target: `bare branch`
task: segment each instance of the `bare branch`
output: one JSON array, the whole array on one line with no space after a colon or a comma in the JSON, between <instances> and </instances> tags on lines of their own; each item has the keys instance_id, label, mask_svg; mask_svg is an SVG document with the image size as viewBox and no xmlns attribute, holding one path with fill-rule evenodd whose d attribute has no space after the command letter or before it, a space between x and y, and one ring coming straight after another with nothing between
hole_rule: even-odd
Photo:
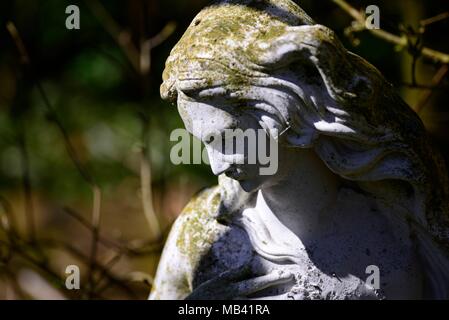
<instances>
[{"instance_id":1,"label":"bare branch","mask_svg":"<svg viewBox=\"0 0 449 320\"><path fill-rule=\"evenodd\" d=\"M433 17L425 19L420 21L420 25L425 28L426 27L429 25L436 23L449 18L449 12L443 12Z\"/></svg>"},{"instance_id":2,"label":"bare branch","mask_svg":"<svg viewBox=\"0 0 449 320\"><path fill-rule=\"evenodd\" d=\"M10 21L8 21L6 25L6 27L14 42L18 50L20 56L20 60L22 64L27 65L31 62L30 61L27 51L23 42L19 34L17 29L14 24Z\"/></svg>"},{"instance_id":3,"label":"bare branch","mask_svg":"<svg viewBox=\"0 0 449 320\"><path fill-rule=\"evenodd\" d=\"M158 46L164 42L173 34L176 29L177 25L175 21L169 21L159 33L150 39L151 47L152 48L154 48Z\"/></svg>"},{"instance_id":4,"label":"bare branch","mask_svg":"<svg viewBox=\"0 0 449 320\"><path fill-rule=\"evenodd\" d=\"M153 202L153 198L151 184L151 168L148 157L148 143L147 139L148 133L148 126L147 121L143 120L142 141L142 146L140 152L140 169L141 189L141 193L143 209L146 218L151 232L152 237L159 240L162 234L160 225L157 217L154 210Z\"/></svg>"},{"instance_id":5,"label":"bare branch","mask_svg":"<svg viewBox=\"0 0 449 320\"><path fill-rule=\"evenodd\" d=\"M90 8L91 12L95 15L105 29L116 42L125 54L136 72L140 70L140 62L139 64L140 56L139 51L136 47L132 42L132 38L128 31L122 29L100 2L97 0L88 0L84 2Z\"/></svg>"},{"instance_id":6,"label":"bare branch","mask_svg":"<svg viewBox=\"0 0 449 320\"><path fill-rule=\"evenodd\" d=\"M365 26L365 15L361 12L357 10L350 5L344 0L330 0L333 2L346 12L346 13L352 17L359 26L360 30L367 30L375 36L402 48L409 48L410 45L408 37L404 36L398 36L381 29L367 29ZM435 62L439 62L445 64L449 64L449 54L438 51L426 47L422 47L420 51L421 55Z\"/></svg>"},{"instance_id":7,"label":"bare branch","mask_svg":"<svg viewBox=\"0 0 449 320\"><path fill-rule=\"evenodd\" d=\"M92 221L92 232L91 249L89 262L88 281L88 298L91 298L92 294L95 290L94 271L95 273L96 260L99 238L99 232L101 213L101 192L98 187L94 187L93 192L93 198Z\"/></svg>"},{"instance_id":8,"label":"bare branch","mask_svg":"<svg viewBox=\"0 0 449 320\"><path fill-rule=\"evenodd\" d=\"M436 87L441 83L448 73L449 69L449 65L446 64L441 66L434 76L431 81L431 86ZM414 108L415 112L420 113L428 103L434 92L433 89L428 89L423 93L418 102Z\"/></svg>"},{"instance_id":9,"label":"bare branch","mask_svg":"<svg viewBox=\"0 0 449 320\"><path fill-rule=\"evenodd\" d=\"M137 256L142 255L153 254L159 251L161 246L160 242L153 243L147 244L148 248L144 249L145 246L139 246L140 248L138 249L118 243L115 241L110 239L103 235L99 231L98 236L98 241L105 246L119 252L121 252L131 256ZM70 208L66 207L62 209L68 214L79 222L85 227L92 232L93 226L77 212Z\"/></svg>"},{"instance_id":10,"label":"bare branch","mask_svg":"<svg viewBox=\"0 0 449 320\"><path fill-rule=\"evenodd\" d=\"M31 184L30 171L29 156L27 148L26 141L25 133L23 132L24 128L19 133L19 147L21 155L22 179L22 183L24 192L25 202L25 215L27 227L28 235L31 242L34 242L36 238L36 232L35 223L34 208L32 196Z\"/></svg>"}]
</instances>

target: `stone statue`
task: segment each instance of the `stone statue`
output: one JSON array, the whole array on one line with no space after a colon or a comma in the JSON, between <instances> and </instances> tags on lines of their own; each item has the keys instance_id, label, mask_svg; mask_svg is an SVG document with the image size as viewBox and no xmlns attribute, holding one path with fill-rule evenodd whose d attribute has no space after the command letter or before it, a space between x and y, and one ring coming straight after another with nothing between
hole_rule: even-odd
<instances>
[{"instance_id":1,"label":"stone statue","mask_svg":"<svg viewBox=\"0 0 449 320\"><path fill-rule=\"evenodd\" d=\"M228 128L278 129L278 171L272 175L261 175L257 173L258 164L241 165L209 153L213 173L219 177L219 185L202 191L188 204L173 226L161 258L150 299L390 299L449 298L449 219L447 174L442 160L429 143L424 126L416 114L401 100L392 87L372 65L344 48L332 30L316 23L291 0L221 0L202 10L194 20L167 60L161 91L162 97L175 102L187 129L194 135L192 122L201 123L206 131L221 131ZM203 141L207 149L214 148L208 141Z\"/></svg>"}]
</instances>

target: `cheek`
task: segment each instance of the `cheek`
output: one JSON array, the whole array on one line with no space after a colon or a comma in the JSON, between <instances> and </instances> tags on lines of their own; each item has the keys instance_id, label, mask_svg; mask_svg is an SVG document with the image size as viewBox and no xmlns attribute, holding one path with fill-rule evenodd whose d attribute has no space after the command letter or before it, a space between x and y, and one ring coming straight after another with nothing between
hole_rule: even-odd
<instances>
[{"instance_id":1,"label":"cheek","mask_svg":"<svg viewBox=\"0 0 449 320\"><path fill-rule=\"evenodd\" d=\"M182 100L178 100L177 109L180 116L186 128L186 129L190 131L192 124L192 119L189 113L188 112L184 102Z\"/></svg>"}]
</instances>

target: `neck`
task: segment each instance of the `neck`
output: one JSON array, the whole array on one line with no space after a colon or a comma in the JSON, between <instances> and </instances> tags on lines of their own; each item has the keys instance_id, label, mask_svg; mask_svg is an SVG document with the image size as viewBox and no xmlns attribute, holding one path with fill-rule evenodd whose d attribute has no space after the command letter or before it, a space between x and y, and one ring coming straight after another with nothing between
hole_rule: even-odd
<instances>
[{"instance_id":1,"label":"neck","mask_svg":"<svg viewBox=\"0 0 449 320\"><path fill-rule=\"evenodd\" d=\"M270 210L277 218L303 241L311 240L315 239L328 230L332 223L332 213L330 209L336 200L338 189L339 181L338 177L331 172L311 149L302 149L290 148L282 151L280 155L284 157L282 172L279 172L279 178L271 184L259 190L256 206L257 210Z\"/></svg>"}]
</instances>

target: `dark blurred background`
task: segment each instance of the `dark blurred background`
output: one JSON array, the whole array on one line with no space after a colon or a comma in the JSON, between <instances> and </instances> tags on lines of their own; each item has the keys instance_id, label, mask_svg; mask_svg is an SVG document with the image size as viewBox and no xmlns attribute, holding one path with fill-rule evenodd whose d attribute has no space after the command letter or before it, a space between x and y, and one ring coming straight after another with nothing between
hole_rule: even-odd
<instances>
[{"instance_id":1,"label":"dark blurred background","mask_svg":"<svg viewBox=\"0 0 449 320\"><path fill-rule=\"evenodd\" d=\"M216 180L206 165L173 165L170 161L170 131L183 126L175 107L160 100L159 91L165 61L171 50L193 18L208 2L203 0L156 0L106 1L16 0L0 2L0 299L43 298L133 298L144 299L148 295L163 243L171 224L193 194L203 187L215 184ZM449 128L447 69L440 63L423 58L419 53L420 44L449 54L449 20L445 15L449 10L449 4L446 0L349 1L357 10L376 3L381 11L381 28L419 42L414 48L402 48L375 37L366 31L350 33L351 17L331 1L296 0L299 5L317 22L335 30L348 49L360 55L376 66L397 89L401 95L419 114L436 144L448 160ZM73 264L81 267L81 290L68 291L64 286L66 266ZM65 8L71 4L78 5L81 17L81 30L67 30ZM423 19L439 16L420 33Z\"/></svg>"}]
</instances>

